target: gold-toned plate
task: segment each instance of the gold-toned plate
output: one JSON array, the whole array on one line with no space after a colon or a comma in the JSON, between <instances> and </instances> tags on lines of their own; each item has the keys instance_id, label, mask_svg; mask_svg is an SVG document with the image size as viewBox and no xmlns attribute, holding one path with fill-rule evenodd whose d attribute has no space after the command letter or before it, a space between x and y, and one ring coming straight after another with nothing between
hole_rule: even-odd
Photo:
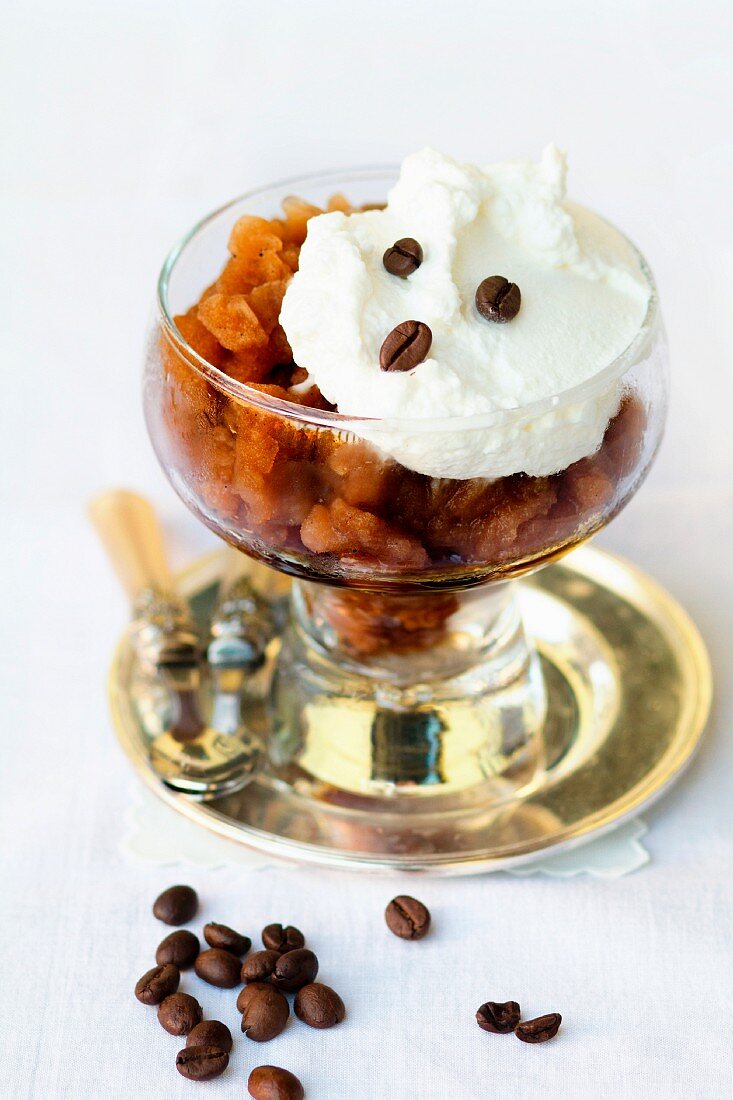
<instances>
[{"instance_id":1,"label":"gold-toned plate","mask_svg":"<svg viewBox=\"0 0 733 1100\"><path fill-rule=\"evenodd\" d=\"M711 675L706 649L693 623L668 593L633 566L588 545L522 582L522 603L527 630L539 649L548 690L548 718L544 731L548 764L532 790L502 803L483 804L475 792L446 811L373 812L367 801L334 788L292 787L267 769L257 773L244 788L204 803L168 788L150 764L150 744L164 726L165 699L138 667L127 635L117 649L110 677L111 708L120 743L141 778L168 804L215 833L274 855L319 864L366 870L403 870L458 874L485 872L527 862L578 845L608 831L658 798L683 771L700 739L711 703ZM203 628L213 607L224 554L216 552L196 562L178 577L180 591L189 599Z\"/></svg>"}]
</instances>

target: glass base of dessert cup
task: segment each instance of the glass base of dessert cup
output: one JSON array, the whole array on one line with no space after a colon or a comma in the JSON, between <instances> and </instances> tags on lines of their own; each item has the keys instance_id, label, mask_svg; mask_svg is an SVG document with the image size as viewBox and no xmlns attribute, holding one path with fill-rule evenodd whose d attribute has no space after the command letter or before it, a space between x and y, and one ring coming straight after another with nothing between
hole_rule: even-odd
<instances>
[{"instance_id":1,"label":"glass base of dessert cup","mask_svg":"<svg viewBox=\"0 0 733 1100\"><path fill-rule=\"evenodd\" d=\"M692 623L667 593L634 568L596 549L584 547L520 582L518 596L527 632L537 652L547 698L545 718L538 735L543 760L521 784L509 773L504 790L499 776L451 789L395 790L363 794L316 777L294 761L266 762L243 789L205 802L180 793L163 783L150 760L150 744L167 720L161 700L137 669L134 650L126 636L117 651L110 679L111 707L120 742L144 783L179 812L214 833L262 851L300 861L370 870L427 870L445 873L474 873L511 866L580 844L620 823L659 796L683 770L701 736L710 703L710 671L704 647ZM274 638L243 702L243 712L252 729L280 744L267 703L281 646L281 638ZM198 561L178 578L204 631L215 602L224 556L219 552Z\"/></svg>"},{"instance_id":2,"label":"glass base of dessert cup","mask_svg":"<svg viewBox=\"0 0 733 1100\"><path fill-rule=\"evenodd\" d=\"M290 781L327 784L389 806L413 799L428 800L432 806L454 793L481 786L481 800L501 802L509 795L529 790L543 766L542 737L547 701L538 655L527 642L514 582L504 582L473 591L392 596L355 590L345 591L310 582L294 581L290 617L274 669L271 698L270 758L276 770L283 770Z\"/></svg>"}]
</instances>

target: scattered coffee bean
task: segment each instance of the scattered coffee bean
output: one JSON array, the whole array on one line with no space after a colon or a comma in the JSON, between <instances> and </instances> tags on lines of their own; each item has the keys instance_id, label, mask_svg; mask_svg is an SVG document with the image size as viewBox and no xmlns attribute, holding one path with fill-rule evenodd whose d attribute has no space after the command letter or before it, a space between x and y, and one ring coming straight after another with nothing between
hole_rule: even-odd
<instances>
[{"instance_id":1,"label":"scattered coffee bean","mask_svg":"<svg viewBox=\"0 0 733 1100\"><path fill-rule=\"evenodd\" d=\"M196 893L190 886L182 885L175 885L163 891L155 901L153 907L153 912L156 918L169 925L178 926L189 922L195 916L198 906L198 897Z\"/></svg>"},{"instance_id":2,"label":"scattered coffee bean","mask_svg":"<svg viewBox=\"0 0 733 1100\"><path fill-rule=\"evenodd\" d=\"M197 1024L189 1033L186 1044L187 1047L196 1046L213 1047L223 1051L227 1054L231 1052L233 1044L232 1036L228 1027L220 1021L214 1020L204 1020Z\"/></svg>"},{"instance_id":3,"label":"scattered coffee bean","mask_svg":"<svg viewBox=\"0 0 733 1100\"><path fill-rule=\"evenodd\" d=\"M200 1045L187 1047L177 1053L176 1066L180 1074L191 1081L206 1081L218 1077L225 1071L229 1061L229 1056L227 1052L217 1047Z\"/></svg>"},{"instance_id":4,"label":"scattered coffee bean","mask_svg":"<svg viewBox=\"0 0 733 1100\"><path fill-rule=\"evenodd\" d=\"M307 948L301 948L286 953L279 956L276 963L273 979L278 988L291 992L300 989L305 985L313 982L318 972L318 960L315 954Z\"/></svg>"},{"instance_id":5,"label":"scattered coffee bean","mask_svg":"<svg viewBox=\"0 0 733 1100\"><path fill-rule=\"evenodd\" d=\"M514 1034L522 1041L526 1043L542 1043L554 1037L558 1032L562 1019L560 1013L550 1013L528 1021L524 1021L515 1028Z\"/></svg>"},{"instance_id":6,"label":"scattered coffee bean","mask_svg":"<svg viewBox=\"0 0 733 1100\"><path fill-rule=\"evenodd\" d=\"M272 950L282 953L304 947L305 939L302 933L296 928L289 925L285 927L278 923L266 925L262 932L262 941L266 949Z\"/></svg>"},{"instance_id":7,"label":"scattered coffee bean","mask_svg":"<svg viewBox=\"0 0 733 1100\"><path fill-rule=\"evenodd\" d=\"M181 1036L188 1035L196 1025L202 1021L203 1013L200 1005L194 997L185 993L177 992L165 998L159 1006L157 1015L161 1026L172 1035Z\"/></svg>"},{"instance_id":8,"label":"scattered coffee bean","mask_svg":"<svg viewBox=\"0 0 733 1100\"><path fill-rule=\"evenodd\" d=\"M196 960L194 969L196 974L205 981L212 985L222 988L232 988L240 984L241 961L229 952L216 948L212 948L201 953Z\"/></svg>"},{"instance_id":9,"label":"scattered coffee bean","mask_svg":"<svg viewBox=\"0 0 733 1100\"><path fill-rule=\"evenodd\" d=\"M512 1001L502 1003L494 1002L486 1002L476 1011L476 1019L479 1027L486 1031L499 1034L512 1032L519 1022L521 1013L519 1003Z\"/></svg>"},{"instance_id":10,"label":"scattered coffee bean","mask_svg":"<svg viewBox=\"0 0 733 1100\"><path fill-rule=\"evenodd\" d=\"M418 900L406 895L396 896L390 903L385 910L385 920L390 930L398 937L409 940L415 940L423 938L428 932L430 924L430 914L427 908Z\"/></svg>"},{"instance_id":11,"label":"scattered coffee bean","mask_svg":"<svg viewBox=\"0 0 733 1100\"><path fill-rule=\"evenodd\" d=\"M270 983L256 982L251 982L242 988L237 996L236 1006L239 1012L243 1014L247 1006L251 1000L256 994L258 990L268 989L273 987Z\"/></svg>"},{"instance_id":12,"label":"scattered coffee bean","mask_svg":"<svg viewBox=\"0 0 733 1100\"><path fill-rule=\"evenodd\" d=\"M521 303L521 294L518 286L502 276L493 276L483 280L476 289L475 301L477 309L484 318L490 321L498 323L505 323L511 321L519 311Z\"/></svg>"},{"instance_id":13,"label":"scattered coffee bean","mask_svg":"<svg viewBox=\"0 0 733 1100\"><path fill-rule=\"evenodd\" d=\"M432 333L429 327L421 321L407 320L396 326L385 339L380 350L380 365L382 370L389 372L404 372L412 369L424 361L428 354L432 341Z\"/></svg>"},{"instance_id":14,"label":"scattered coffee bean","mask_svg":"<svg viewBox=\"0 0 733 1100\"><path fill-rule=\"evenodd\" d=\"M404 279L413 273L421 264L423 260L423 251L421 246L414 238L401 238L385 251L383 258L384 267L389 273Z\"/></svg>"},{"instance_id":15,"label":"scattered coffee bean","mask_svg":"<svg viewBox=\"0 0 733 1100\"><path fill-rule=\"evenodd\" d=\"M265 986L254 993L248 1001L243 1012L241 1025L242 1031L249 1038L258 1042L269 1041L281 1033L285 1026L289 1015L288 1002L282 993L272 986Z\"/></svg>"},{"instance_id":16,"label":"scattered coffee bean","mask_svg":"<svg viewBox=\"0 0 733 1100\"><path fill-rule=\"evenodd\" d=\"M203 932L204 938L211 947L223 949L237 956L242 956L248 952L251 946L251 939L224 925L211 922L205 925Z\"/></svg>"},{"instance_id":17,"label":"scattered coffee bean","mask_svg":"<svg viewBox=\"0 0 733 1100\"><path fill-rule=\"evenodd\" d=\"M276 964L280 956L279 952L272 950L262 950L253 953L245 960L241 967L241 980L246 983L268 981L274 973Z\"/></svg>"},{"instance_id":18,"label":"scattered coffee bean","mask_svg":"<svg viewBox=\"0 0 733 1100\"><path fill-rule=\"evenodd\" d=\"M303 987L297 992L294 1003L295 1014L305 1023L312 1027L320 1029L329 1028L341 1022L345 1016L345 1006L340 996L331 988L323 984L315 982Z\"/></svg>"},{"instance_id":19,"label":"scattered coffee bean","mask_svg":"<svg viewBox=\"0 0 733 1100\"><path fill-rule=\"evenodd\" d=\"M197 935L187 930L181 930L171 933L161 941L156 951L156 961L160 966L171 962L181 970L191 968L200 950L200 945Z\"/></svg>"},{"instance_id":20,"label":"scattered coffee bean","mask_svg":"<svg viewBox=\"0 0 733 1100\"><path fill-rule=\"evenodd\" d=\"M255 1100L303 1100L304 1091L301 1083L296 1076L287 1070L274 1066L266 1065L255 1068L250 1074L248 1081L248 1091Z\"/></svg>"},{"instance_id":21,"label":"scattered coffee bean","mask_svg":"<svg viewBox=\"0 0 733 1100\"><path fill-rule=\"evenodd\" d=\"M178 988L180 980L180 972L177 967L172 964L157 966L146 972L137 982L135 988L135 995L140 1002L147 1005L158 1005L167 997L175 992Z\"/></svg>"}]
</instances>

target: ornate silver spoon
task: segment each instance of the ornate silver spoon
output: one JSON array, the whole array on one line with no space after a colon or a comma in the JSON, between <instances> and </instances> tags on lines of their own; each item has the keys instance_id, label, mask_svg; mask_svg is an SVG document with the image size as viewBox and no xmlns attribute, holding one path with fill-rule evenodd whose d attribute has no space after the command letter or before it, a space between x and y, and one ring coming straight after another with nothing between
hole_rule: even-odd
<instances>
[{"instance_id":1,"label":"ornate silver spoon","mask_svg":"<svg viewBox=\"0 0 733 1100\"><path fill-rule=\"evenodd\" d=\"M131 636L140 665L153 677L163 681L173 700L173 716L169 728L149 741L150 763L170 787L206 800L242 787L250 778L260 756L260 744L240 721L231 722L232 706L225 730L206 723L200 712L200 697L202 656L199 639L185 603L176 592L166 558L161 531L150 502L127 490L112 490L99 495L90 506L91 517L132 605Z\"/></svg>"}]
</instances>

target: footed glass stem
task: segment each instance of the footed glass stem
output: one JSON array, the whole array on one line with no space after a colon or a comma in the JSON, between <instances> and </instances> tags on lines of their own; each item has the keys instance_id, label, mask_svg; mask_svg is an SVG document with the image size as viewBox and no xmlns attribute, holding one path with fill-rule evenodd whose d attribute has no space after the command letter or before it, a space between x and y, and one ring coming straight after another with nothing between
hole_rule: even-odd
<instances>
[{"instance_id":1,"label":"footed glass stem","mask_svg":"<svg viewBox=\"0 0 733 1100\"><path fill-rule=\"evenodd\" d=\"M293 783L298 777L374 798L429 797L490 783L487 799L498 801L530 786L543 766L541 732L546 712L546 694L538 658L528 644L512 582L461 592L424 592L402 596L300 582L294 584L290 616L273 682L274 731L271 744L272 763Z\"/></svg>"}]
</instances>

